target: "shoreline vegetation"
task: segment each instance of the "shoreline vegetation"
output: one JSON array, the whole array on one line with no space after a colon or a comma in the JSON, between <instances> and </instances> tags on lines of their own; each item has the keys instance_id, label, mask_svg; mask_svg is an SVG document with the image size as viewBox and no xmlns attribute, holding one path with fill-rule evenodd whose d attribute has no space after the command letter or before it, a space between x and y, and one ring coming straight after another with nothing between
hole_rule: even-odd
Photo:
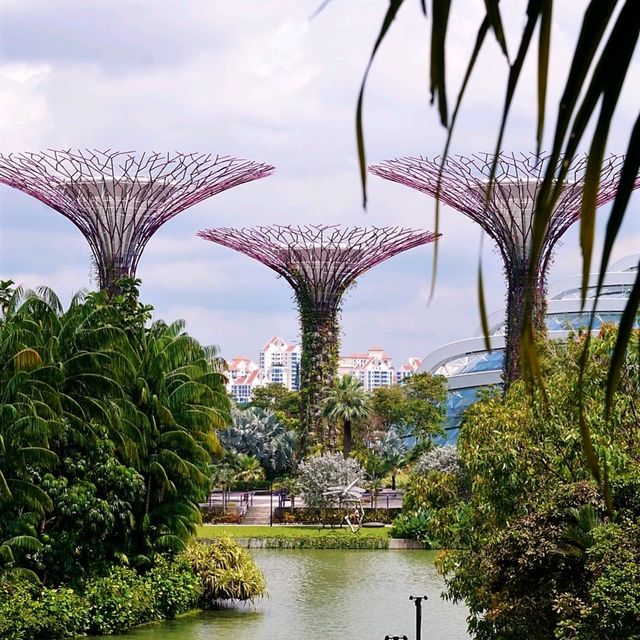
<instances>
[{"instance_id":1,"label":"shoreline vegetation","mask_svg":"<svg viewBox=\"0 0 640 640\"><path fill-rule=\"evenodd\" d=\"M112 566L105 575L91 578L78 584L47 587L25 580L0 585L0 637L7 640L42 640L54 638L73 638L88 635L110 635L120 633L144 624L175 619L191 613L215 609L224 601L249 601L267 594L264 576L250 554L229 537L222 536L203 543L196 542L172 559L157 556L152 569L143 573L126 566Z\"/></svg>"},{"instance_id":2,"label":"shoreline vegetation","mask_svg":"<svg viewBox=\"0 0 640 640\"><path fill-rule=\"evenodd\" d=\"M273 527L257 525L244 526L240 525L204 525L197 528L198 539L205 542L220 535L229 536L245 548L289 549L374 550L420 550L429 548L423 543L415 540L395 538L391 537L389 527L365 528L354 534L347 528L321 528L317 526L291 525Z\"/></svg>"}]
</instances>

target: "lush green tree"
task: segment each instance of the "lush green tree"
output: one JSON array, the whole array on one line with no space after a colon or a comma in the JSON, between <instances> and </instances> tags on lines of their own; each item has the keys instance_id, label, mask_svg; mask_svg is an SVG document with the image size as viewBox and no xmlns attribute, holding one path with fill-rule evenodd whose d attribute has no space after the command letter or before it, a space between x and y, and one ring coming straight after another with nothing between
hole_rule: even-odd
<instances>
[{"instance_id":1,"label":"lush green tree","mask_svg":"<svg viewBox=\"0 0 640 640\"><path fill-rule=\"evenodd\" d=\"M253 456L245 454L238 454L233 461L233 465L236 472L236 481L247 486L265 479L265 471L257 458Z\"/></svg>"},{"instance_id":2,"label":"lush green tree","mask_svg":"<svg viewBox=\"0 0 640 640\"><path fill-rule=\"evenodd\" d=\"M393 425L403 425L405 421L405 414L404 410L406 399L406 388L402 385L393 385L389 387L381 387L374 389L371 393L371 400L372 408L371 421L373 425L380 433L384 433L390 429Z\"/></svg>"},{"instance_id":3,"label":"lush green tree","mask_svg":"<svg viewBox=\"0 0 640 640\"><path fill-rule=\"evenodd\" d=\"M300 392L290 391L280 383L270 383L264 386L256 388L253 392L250 407L266 410L274 412L279 421L288 429L293 429L299 432L299 420L301 408Z\"/></svg>"},{"instance_id":4,"label":"lush green tree","mask_svg":"<svg viewBox=\"0 0 640 640\"><path fill-rule=\"evenodd\" d=\"M70 555L68 561L56 564L50 552L51 531L55 531L59 504L51 484L63 483L69 491L67 498L78 495L75 482L87 482L86 488L91 494L95 487L83 476L79 481L76 474L66 476L69 461L81 450L88 453L95 449L105 429L112 434L118 433L117 408L111 401L122 396L122 390L116 379L114 336L106 326L99 326L91 308L75 298L66 314L62 313L60 303L52 292L42 289L40 295L16 293L5 308L4 321L0 327L0 437L4 454L0 466L0 476L9 474L8 488L16 480L18 484L0 520L0 536L9 540L7 548L23 547L31 551L32 567L59 580L76 574L84 559L76 558L91 547L92 536L83 526L81 517L72 519L73 538L79 543L69 545L76 553ZM100 534L104 540L112 530L105 527ZM112 518L108 506L103 505L106 519ZM5 552L5 558L11 565L16 559ZM96 544L92 556L101 555ZM46 518L42 507L53 513Z\"/></svg>"},{"instance_id":5,"label":"lush green tree","mask_svg":"<svg viewBox=\"0 0 640 640\"><path fill-rule=\"evenodd\" d=\"M424 444L430 443L432 436L442 434L442 427L445 415L446 383L446 378L426 373L418 373L407 379L403 384L385 388L375 389L372 393L372 421L382 432L386 432L393 425L402 431L413 435Z\"/></svg>"},{"instance_id":6,"label":"lush green tree","mask_svg":"<svg viewBox=\"0 0 640 640\"><path fill-rule=\"evenodd\" d=\"M341 423L343 434L343 454L345 458L349 457L353 442L353 422L364 420L369 416L371 409L370 398L361 383L353 376L345 375L335 381L334 385L327 391L324 402L324 415L331 421Z\"/></svg>"},{"instance_id":7,"label":"lush green tree","mask_svg":"<svg viewBox=\"0 0 640 640\"><path fill-rule=\"evenodd\" d=\"M140 442L139 470L145 481L145 498L135 511L139 551L147 553L157 546L176 549L184 548L201 519L198 503L207 497L210 487L209 471L212 457L222 453L216 431L226 425L229 419L230 404L225 392L223 375L210 365L216 353L200 345L184 332L184 322L169 324L157 322L142 334L142 341L131 353L135 384L130 393L137 409L145 416L147 425Z\"/></svg>"},{"instance_id":8,"label":"lush green tree","mask_svg":"<svg viewBox=\"0 0 640 640\"><path fill-rule=\"evenodd\" d=\"M32 569L49 581L75 579L120 559L147 556L158 550L184 547L200 517L197 503L209 493L209 469L215 454L221 453L215 431L228 421L229 406L215 351L202 347L185 333L181 323L145 325L150 309L138 301L136 281L114 293L105 292L76 296L65 312L53 293L43 288L37 294L5 287L0 329L0 570Z\"/></svg>"},{"instance_id":9,"label":"lush green tree","mask_svg":"<svg viewBox=\"0 0 640 640\"><path fill-rule=\"evenodd\" d=\"M444 562L451 597L465 601L471 610L470 627L477 638L570 638L592 640L610 638L634 638L638 628L639 601L633 564L637 551L636 521L640 515L640 420L637 409L640 404L639 332L634 332L622 366L616 401L608 420L605 407L606 382L609 364L617 337L615 328L606 326L592 338L591 356L582 364L583 336L572 337L565 343L548 343L542 363L547 384L545 394L538 390L530 397L523 383L513 384L504 397L490 394L466 412L458 442L459 462L471 485L471 496L460 516L465 518L462 539L468 547L447 555ZM582 430L588 429L597 456L604 461L611 488L609 496L592 479L583 459ZM585 423L580 423L579 386L584 388ZM586 376L581 382L580 370L584 363ZM618 534L620 543L611 538Z\"/></svg>"}]
</instances>

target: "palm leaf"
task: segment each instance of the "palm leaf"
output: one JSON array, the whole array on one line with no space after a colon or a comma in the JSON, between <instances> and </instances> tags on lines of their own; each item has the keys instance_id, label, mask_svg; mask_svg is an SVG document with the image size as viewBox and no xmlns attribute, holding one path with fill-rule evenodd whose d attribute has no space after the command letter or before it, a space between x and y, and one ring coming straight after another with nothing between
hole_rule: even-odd
<instances>
[{"instance_id":1,"label":"palm leaf","mask_svg":"<svg viewBox=\"0 0 640 640\"><path fill-rule=\"evenodd\" d=\"M28 348L20 351L14 357L14 365L16 371L28 371L42 364L42 360L38 352L33 349Z\"/></svg>"},{"instance_id":2,"label":"palm leaf","mask_svg":"<svg viewBox=\"0 0 640 640\"><path fill-rule=\"evenodd\" d=\"M445 44L451 0L439 0L432 3L433 11L431 41L431 64L430 81L431 101L432 105L437 94L438 108L441 124L446 128L448 123L448 113L446 93L445 50ZM486 0L486 4L491 15L497 22L497 28L502 32L499 11L495 0Z\"/></svg>"}]
</instances>

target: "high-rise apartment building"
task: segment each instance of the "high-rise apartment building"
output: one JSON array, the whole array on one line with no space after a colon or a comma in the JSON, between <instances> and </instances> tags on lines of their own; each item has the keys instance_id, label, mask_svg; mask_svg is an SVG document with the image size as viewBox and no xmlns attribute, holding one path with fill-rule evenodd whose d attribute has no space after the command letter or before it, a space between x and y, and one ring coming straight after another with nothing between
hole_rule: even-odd
<instances>
[{"instance_id":1,"label":"high-rise apartment building","mask_svg":"<svg viewBox=\"0 0 640 640\"><path fill-rule=\"evenodd\" d=\"M365 353L356 353L340 357L339 364L339 375L350 375L359 380L365 389L369 391L382 387L389 387L396 383L400 383L415 372L421 362L420 358L411 357L409 361L396 370L390 356L386 354L381 347L372 347Z\"/></svg>"},{"instance_id":2,"label":"high-rise apartment building","mask_svg":"<svg viewBox=\"0 0 640 640\"><path fill-rule=\"evenodd\" d=\"M301 349L300 345L288 343L283 339L279 337L272 337L265 345L259 355L259 367L263 371L268 382L273 383L281 384L290 391L295 391L299 389L300 371Z\"/></svg>"}]
</instances>

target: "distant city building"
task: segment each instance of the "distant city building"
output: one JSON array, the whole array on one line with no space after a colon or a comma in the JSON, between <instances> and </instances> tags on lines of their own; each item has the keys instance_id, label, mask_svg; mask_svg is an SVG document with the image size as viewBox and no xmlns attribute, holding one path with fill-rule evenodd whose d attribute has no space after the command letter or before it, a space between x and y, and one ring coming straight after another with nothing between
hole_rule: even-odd
<instances>
[{"instance_id":1,"label":"distant city building","mask_svg":"<svg viewBox=\"0 0 640 640\"><path fill-rule=\"evenodd\" d=\"M279 337L273 337L265 345L259 356L259 362L260 368L264 373L268 382L282 385L290 391L296 391L299 389L300 377L300 371L301 349L300 345L287 343L285 340Z\"/></svg>"},{"instance_id":2,"label":"distant city building","mask_svg":"<svg viewBox=\"0 0 640 640\"><path fill-rule=\"evenodd\" d=\"M227 363L227 390L236 402L244 404L250 402L255 389L271 383L280 384L290 391L299 391L300 374L301 348L299 344L289 343L280 337L272 337L260 351L258 363L244 356L235 357ZM365 353L358 353L339 357L339 376L351 375L360 381L367 391L382 387L387 387L401 383L415 372L421 366L421 359L412 357L397 369L393 365L391 357L381 347L372 347Z\"/></svg>"},{"instance_id":3,"label":"distant city building","mask_svg":"<svg viewBox=\"0 0 640 640\"><path fill-rule=\"evenodd\" d=\"M254 389L258 387L265 386L267 383L264 373L254 361L243 356L239 356L232 359L228 364L227 377L228 381L226 386L228 392L238 404L245 404L251 401Z\"/></svg>"},{"instance_id":4,"label":"distant city building","mask_svg":"<svg viewBox=\"0 0 640 640\"><path fill-rule=\"evenodd\" d=\"M400 383L413 374L421 364L421 360L415 357L409 358L408 362L401 366L398 370L394 368L391 357L385 353L381 347L372 347L365 353L357 353L339 357L339 376L350 375L358 379L367 391L383 387L389 387L395 384Z\"/></svg>"},{"instance_id":5,"label":"distant city building","mask_svg":"<svg viewBox=\"0 0 640 640\"><path fill-rule=\"evenodd\" d=\"M396 372L396 383L400 384L406 379L414 374L422 364L422 360L417 357L410 357L406 363L402 365Z\"/></svg>"},{"instance_id":6,"label":"distant city building","mask_svg":"<svg viewBox=\"0 0 640 640\"><path fill-rule=\"evenodd\" d=\"M299 387L301 351L300 345L288 343L280 337L273 337L266 344L259 354L259 359L258 363L244 356L237 356L227 363L227 390L237 403L245 404L251 402L254 390L271 383L280 384L290 391L297 391Z\"/></svg>"}]
</instances>

